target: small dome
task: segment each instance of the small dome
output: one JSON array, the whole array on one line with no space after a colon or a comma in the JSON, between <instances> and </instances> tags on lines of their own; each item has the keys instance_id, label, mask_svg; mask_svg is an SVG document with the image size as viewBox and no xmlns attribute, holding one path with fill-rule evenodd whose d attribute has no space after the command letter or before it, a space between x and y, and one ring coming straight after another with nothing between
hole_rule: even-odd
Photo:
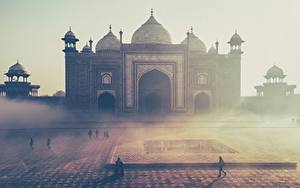
<instances>
[{"instance_id":1,"label":"small dome","mask_svg":"<svg viewBox=\"0 0 300 188\"><path fill-rule=\"evenodd\" d=\"M8 71L7 74L14 75L27 75L27 71L25 70L24 66L22 66L18 61L17 63L11 66Z\"/></svg>"},{"instance_id":2,"label":"small dome","mask_svg":"<svg viewBox=\"0 0 300 188\"><path fill-rule=\"evenodd\" d=\"M111 28L110 26L110 30L102 39L101 38L98 42L96 46L96 52L98 52L102 50L120 50L120 42L118 38L112 33Z\"/></svg>"},{"instance_id":3,"label":"small dome","mask_svg":"<svg viewBox=\"0 0 300 188\"><path fill-rule=\"evenodd\" d=\"M233 35L228 43L231 44L235 45L239 45L243 43L244 42L246 41L243 41L239 34L238 35L237 30L234 35Z\"/></svg>"},{"instance_id":4,"label":"small dome","mask_svg":"<svg viewBox=\"0 0 300 188\"><path fill-rule=\"evenodd\" d=\"M151 10L151 15L149 19L140 27L135 31L132 37L131 42L137 44L171 44L171 38L169 32L154 18L153 13Z\"/></svg>"},{"instance_id":5,"label":"small dome","mask_svg":"<svg viewBox=\"0 0 300 188\"><path fill-rule=\"evenodd\" d=\"M189 35L189 50L192 51L196 51L205 52L206 54L207 49L204 43L192 32ZM181 44L185 44L186 46L187 42L187 36L181 43Z\"/></svg>"},{"instance_id":6,"label":"small dome","mask_svg":"<svg viewBox=\"0 0 300 188\"><path fill-rule=\"evenodd\" d=\"M70 29L65 35L64 37L67 38L75 38L75 35Z\"/></svg>"},{"instance_id":7,"label":"small dome","mask_svg":"<svg viewBox=\"0 0 300 188\"><path fill-rule=\"evenodd\" d=\"M86 53L92 52L91 51L90 47L87 43L83 48L81 52Z\"/></svg>"},{"instance_id":8,"label":"small dome","mask_svg":"<svg viewBox=\"0 0 300 188\"><path fill-rule=\"evenodd\" d=\"M212 45L208 51L208 54L217 54L217 52L216 48Z\"/></svg>"},{"instance_id":9,"label":"small dome","mask_svg":"<svg viewBox=\"0 0 300 188\"><path fill-rule=\"evenodd\" d=\"M286 77L286 74L285 76L283 70L275 65L273 65L267 72L266 76L264 77L268 79L269 78L282 78Z\"/></svg>"},{"instance_id":10,"label":"small dome","mask_svg":"<svg viewBox=\"0 0 300 188\"><path fill-rule=\"evenodd\" d=\"M76 37L74 33L72 32L71 27L69 27L69 31L67 32L66 33L64 36L65 39L76 39Z\"/></svg>"}]
</instances>

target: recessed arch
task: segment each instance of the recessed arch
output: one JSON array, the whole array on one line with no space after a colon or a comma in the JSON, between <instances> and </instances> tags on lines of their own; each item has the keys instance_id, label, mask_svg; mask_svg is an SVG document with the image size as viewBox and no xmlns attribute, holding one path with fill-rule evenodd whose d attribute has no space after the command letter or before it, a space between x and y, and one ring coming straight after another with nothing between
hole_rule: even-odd
<instances>
[{"instance_id":1,"label":"recessed arch","mask_svg":"<svg viewBox=\"0 0 300 188\"><path fill-rule=\"evenodd\" d=\"M197 114L206 113L210 111L210 99L209 95L203 92L201 92L197 94L194 98L194 112Z\"/></svg>"},{"instance_id":2,"label":"recessed arch","mask_svg":"<svg viewBox=\"0 0 300 188\"><path fill-rule=\"evenodd\" d=\"M167 113L171 111L171 81L169 77L164 73L158 70L154 69L142 75L138 82L138 108L139 112L147 114L156 114Z\"/></svg>"},{"instance_id":3,"label":"recessed arch","mask_svg":"<svg viewBox=\"0 0 300 188\"><path fill-rule=\"evenodd\" d=\"M114 113L115 111L115 98L112 94L108 92L105 92L101 94L98 97L98 110L101 112L110 113Z\"/></svg>"}]
</instances>

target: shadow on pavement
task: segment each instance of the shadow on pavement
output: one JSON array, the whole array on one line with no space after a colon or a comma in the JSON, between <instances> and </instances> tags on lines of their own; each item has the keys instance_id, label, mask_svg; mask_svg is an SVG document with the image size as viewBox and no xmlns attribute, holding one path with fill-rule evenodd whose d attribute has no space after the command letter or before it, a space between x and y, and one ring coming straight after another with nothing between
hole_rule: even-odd
<instances>
[{"instance_id":1,"label":"shadow on pavement","mask_svg":"<svg viewBox=\"0 0 300 188\"><path fill-rule=\"evenodd\" d=\"M215 178L214 177L213 181L206 186L204 187L207 188L213 188L213 185L217 182L221 181L222 179L226 177L226 173L224 176Z\"/></svg>"},{"instance_id":2,"label":"shadow on pavement","mask_svg":"<svg viewBox=\"0 0 300 188\"><path fill-rule=\"evenodd\" d=\"M121 176L111 175L109 176L108 176L104 178L99 181L97 181L93 183L95 187L96 186L103 186L107 184L108 183L114 182L116 180L122 178Z\"/></svg>"}]
</instances>

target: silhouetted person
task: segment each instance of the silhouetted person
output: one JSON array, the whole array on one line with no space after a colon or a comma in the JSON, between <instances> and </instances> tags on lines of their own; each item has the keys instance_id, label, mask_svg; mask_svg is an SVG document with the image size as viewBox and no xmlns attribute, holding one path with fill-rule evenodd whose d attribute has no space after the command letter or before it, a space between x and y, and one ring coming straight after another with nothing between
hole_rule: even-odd
<instances>
[{"instance_id":1,"label":"silhouetted person","mask_svg":"<svg viewBox=\"0 0 300 188\"><path fill-rule=\"evenodd\" d=\"M221 177L221 173L225 174L223 175L226 176L226 173L223 168L224 168L225 163L224 162L224 161L220 155L219 157L218 167L219 169L219 173L218 177Z\"/></svg>"},{"instance_id":2,"label":"silhouetted person","mask_svg":"<svg viewBox=\"0 0 300 188\"><path fill-rule=\"evenodd\" d=\"M32 137L30 139L30 143L29 144L31 149L33 149L33 147L34 141Z\"/></svg>"},{"instance_id":3,"label":"silhouetted person","mask_svg":"<svg viewBox=\"0 0 300 188\"><path fill-rule=\"evenodd\" d=\"M49 137L47 140L47 145L48 149L51 149L51 139Z\"/></svg>"},{"instance_id":4,"label":"silhouetted person","mask_svg":"<svg viewBox=\"0 0 300 188\"><path fill-rule=\"evenodd\" d=\"M92 136L92 130L89 130L88 133L90 140Z\"/></svg>"},{"instance_id":5,"label":"silhouetted person","mask_svg":"<svg viewBox=\"0 0 300 188\"><path fill-rule=\"evenodd\" d=\"M97 128L95 132L96 138L98 138L98 135L99 133Z\"/></svg>"},{"instance_id":6,"label":"silhouetted person","mask_svg":"<svg viewBox=\"0 0 300 188\"><path fill-rule=\"evenodd\" d=\"M120 158L119 156L117 160L115 163L115 175L118 176L122 176L123 178L124 174L124 164Z\"/></svg>"},{"instance_id":7,"label":"silhouetted person","mask_svg":"<svg viewBox=\"0 0 300 188\"><path fill-rule=\"evenodd\" d=\"M104 138L109 138L109 135L108 131L104 131Z\"/></svg>"},{"instance_id":8,"label":"silhouetted person","mask_svg":"<svg viewBox=\"0 0 300 188\"><path fill-rule=\"evenodd\" d=\"M124 174L124 164L121 160L120 162L120 174L123 178Z\"/></svg>"}]
</instances>

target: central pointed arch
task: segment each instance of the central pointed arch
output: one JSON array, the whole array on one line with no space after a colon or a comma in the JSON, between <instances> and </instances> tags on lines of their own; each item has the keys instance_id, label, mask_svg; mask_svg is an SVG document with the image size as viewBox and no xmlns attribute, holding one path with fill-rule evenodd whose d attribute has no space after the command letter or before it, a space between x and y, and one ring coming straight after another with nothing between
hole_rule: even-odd
<instances>
[{"instance_id":1,"label":"central pointed arch","mask_svg":"<svg viewBox=\"0 0 300 188\"><path fill-rule=\"evenodd\" d=\"M149 114L158 114L167 113L171 111L171 81L169 77L164 73L158 70L154 69L142 75L138 82L138 108L139 112Z\"/></svg>"}]
</instances>

